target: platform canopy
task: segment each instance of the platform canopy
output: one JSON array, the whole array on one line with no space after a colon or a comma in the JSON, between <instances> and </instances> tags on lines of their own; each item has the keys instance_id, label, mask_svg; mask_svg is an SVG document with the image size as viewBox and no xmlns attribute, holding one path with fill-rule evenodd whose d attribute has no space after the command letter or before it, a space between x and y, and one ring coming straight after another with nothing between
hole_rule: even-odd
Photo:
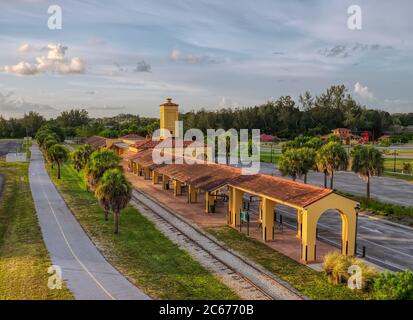
<instances>
[{"instance_id":1,"label":"platform canopy","mask_svg":"<svg viewBox=\"0 0 413 320\"><path fill-rule=\"evenodd\" d=\"M302 260L307 262L316 260L317 223L321 215L328 210L337 210L340 214L342 222L342 253L346 255L354 255L356 250L357 202L351 200L335 193L329 189L262 174L244 175L241 169L222 164L217 164L203 160L191 159L192 163L187 163L185 159L178 159L174 156L174 160L184 160L171 164L154 164L151 149L137 153L134 157L125 157L143 168L148 168L174 181L188 184L190 190L198 189L206 192L206 207L209 207L211 193L228 186L228 202L229 224L235 227L240 224L240 213L242 209L243 195L247 193L260 197L260 216L264 241L273 240L274 209L279 203L297 209L297 236L302 239L301 254Z\"/></svg>"},{"instance_id":2,"label":"platform canopy","mask_svg":"<svg viewBox=\"0 0 413 320\"><path fill-rule=\"evenodd\" d=\"M294 182L286 179L260 174L255 175L241 175L231 180L229 184L234 187L241 189L249 193L253 193L257 195L264 196L280 203L297 208L302 208L334 192L333 190L319 187L298 182Z\"/></svg>"}]
</instances>

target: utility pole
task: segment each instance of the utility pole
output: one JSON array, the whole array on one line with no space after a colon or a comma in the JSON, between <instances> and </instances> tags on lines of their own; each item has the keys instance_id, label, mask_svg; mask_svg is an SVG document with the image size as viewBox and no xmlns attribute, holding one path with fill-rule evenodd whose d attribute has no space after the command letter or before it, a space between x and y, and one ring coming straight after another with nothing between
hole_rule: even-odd
<instances>
[{"instance_id":1,"label":"utility pole","mask_svg":"<svg viewBox=\"0 0 413 320\"><path fill-rule=\"evenodd\" d=\"M273 145L271 142L271 165L273 162Z\"/></svg>"},{"instance_id":2,"label":"utility pole","mask_svg":"<svg viewBox=\"0 0 413 320\"><path fill-rule=\"evenodd\" d=\"M394 149L393 153L394 159L393 157L394 163L394 168L393 172L395 173L396 171L396 161L397 151L398 150Z\"/></svg>"}]
</instances>

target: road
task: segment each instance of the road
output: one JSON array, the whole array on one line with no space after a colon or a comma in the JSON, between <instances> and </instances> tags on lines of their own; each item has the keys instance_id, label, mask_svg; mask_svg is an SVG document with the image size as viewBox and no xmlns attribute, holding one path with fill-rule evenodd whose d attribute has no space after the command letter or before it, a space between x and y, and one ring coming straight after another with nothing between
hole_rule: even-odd
<instances>
[{"instance_id":1,"label":"road","mask_svg":"<svg viewBox=\"0 0 413 320\"><path fill-rule=\"evenodd\" d=\"M51 257L53 264L61 267L63 277L76 299L85 300L145 300L150 298L137 288L108 263L84 231L67 206L50 179L45 168L43 156L35 143L31 148L32 158L29 169L30 185L44 241Z\"/></svg>"},{"instance_id":2,"label":"road","mask_svg":"<svg viewBox=\"0 0 413 320\"><path fill-rule=\"evenodd\" d=\"M366 259L384 268L394 271L402 271L406 269L413 269L413 229L411 228L385 221L376 219L363 215L359 215L358 224L358 236L357 240L358 254L361 255L363 246L366 246ZM318 223L318 238L337 247L341 247L341 218L337 211L331 210L322 215ZM277 221L280 222L280 214L282 218L283 225L291 229L296 229L296 210L282 205L278 205L276 210L277 214ZM257 202L252 202L250 206L250 210L257 214Z\"/></svg>"},{"instance_id":3,"label":"road","mask_svg":"<svg viewBox=\"0 0 413 320\"><path fill-rule=\"evenodd\" d=\"M413 206L413 183L404 180L391 178L381 176L383 177L371 177L371 196L376 199L382 202L395 204L405 206ZM362 196L366 196L366 183L356 174L352 172L348 172L340 171L335 174L334 183L334 188L339 191L345 192L356 195ZM281 177L281 174L274 164L261 162L259 168L260 173ZM324 187L324 174L316 172L309 172L307 182L314 185ZM220 157L219 159L220 163L225 163L225 157ZM286 179L292 179L288 177L282 177ZM301 178L296 180L302 182ZM233 163L238 163L235 159ZM328 183L330 182L328 178Z\"/></svg>"},{"instance_id":4,"label":"road","mask_svg":"<svg viewBox=\"0 0 413 320\"><path fill-rule=\"evenodd\" d=\"M404 206L413 206L413 184L403 180L384 177L372 177L371 182L371 196L383 202L396 204ZM334 188L340 191L362 196L366 196L366 183L357 175L351 172L336 172L334 180ZM308 183L319 186L324 186L324 177L323 173L312 172L308 174ZM282 176L278 169L276 169L274 165L267 163L261 163L260 172L266 174L277 176ZM303 181L299 179L296 181Z\"/></svg>"}]
</instances>

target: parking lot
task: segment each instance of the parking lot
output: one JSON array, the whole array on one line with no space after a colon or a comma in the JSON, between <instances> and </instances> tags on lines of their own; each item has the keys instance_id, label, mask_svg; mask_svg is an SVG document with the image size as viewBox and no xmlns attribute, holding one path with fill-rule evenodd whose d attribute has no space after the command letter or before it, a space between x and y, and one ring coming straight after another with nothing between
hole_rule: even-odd
<instances>
[{"instance_id":1,"label":"parking lot","mask_svg":"<svg viewBox=\"0 0 413 320\"><path fill-rule=\"evenodd\" d=\"M4 158L3 157L8 153L13 152L20 152L22 142L18 140L0 140L0 157Z\"/></svg>"}]
</instances>

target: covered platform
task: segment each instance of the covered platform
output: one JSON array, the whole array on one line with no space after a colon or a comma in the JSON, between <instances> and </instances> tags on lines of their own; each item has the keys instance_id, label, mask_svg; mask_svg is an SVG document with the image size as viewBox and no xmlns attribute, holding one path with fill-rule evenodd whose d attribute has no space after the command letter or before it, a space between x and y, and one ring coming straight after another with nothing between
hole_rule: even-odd
<instances>
[{"instance_id":1,"label":"covered platform","mask_svg":"<svg viewBox=\"0 0 413 320\"><path fill-rule=\"evenodd\" d=\"M162 190L168 190L173 188L173 195L176 202L182 202L182 200L177 201L176 197L187 195L186 203L191 203L199 206L199 199L203 200L201 204L209 219L217 215L224 219L224 223L238 229L245 217L250 217L249 213L244 204L244 195L256 196L258 203L258 215L253 220L253 233L261 232L262 242L276 242L282 238L275 231L275 223L277 206L281 205L293 208L297 213L297 230L295 234L295 242L290 239L291 245L301 244L299 258L303 263L312 262L317 260L317 233L317 222L322 214L331 209L337 210L341 216L342 226L342 254L351 256L355 254L356 245L357 211L357 203L345 197L335 194L332 190L290 181L286 179L259 174L251 175L242 175L239 168L203 161L196 161L192 164L185 163L179 164L155 164L152 159L152 150L146 150L134 155L124 155L128 171L135 176L143 176L145 180L152 180L152 185L162 184Z\"/></svg>"}]
</instances>

